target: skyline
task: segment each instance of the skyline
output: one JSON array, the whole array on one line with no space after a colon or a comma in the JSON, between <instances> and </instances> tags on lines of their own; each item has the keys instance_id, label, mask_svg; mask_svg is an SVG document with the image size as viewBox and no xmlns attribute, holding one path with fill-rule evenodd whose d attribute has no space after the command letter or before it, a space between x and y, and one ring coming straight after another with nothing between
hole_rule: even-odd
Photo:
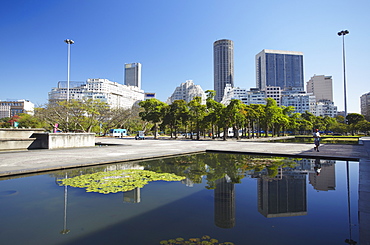
<instances>
[{"instance_id":1,"label":"skyline","mask_svg":"<svg viewBox=\"0 0 370 245\"><path fill-rule=\"evenodd\" d=\"M340 112L344 110L343 91L342 38L336 34L342 30L349 30L349 34L345 36L347 94L348 112L360 113L360 96L370 91L369 80L370 75L369 62L370 50L366 48L370 38L370 33L365 31L370 19L366 11L370 6L370 1L360 0L355 4L343 0L335 1L329 0L324 2L316 0L305 3L289 0L277 3L265 0L252 3L236 1L202 0L172 1L160 0L153 2L148 0L133 2L113 0L108 3L100 0L58 1L37 0L33 1L17 0L4 2L0 11L3 21L0 22L0 30L4 37L0 41L1 52L0 59L0 100L15 99L28 99L37 105L47 103L48 93L58 82L67 80L67 44L63 41L70 38L76 42L71 46L71 64L70 81L84 81L90 78L101 78L124 84L124 64L129 63L142 63L142 89L146 92L155 92L159 100L166 101L180 84L191 79L204 90L213 89L213 42L222 39L228 39L234 41L234 86L247 89L256 87L255 55L265 49L303 52L304 78L304 86L314 74L333 77L334 102Z\"/></svg>"}]
</instances>

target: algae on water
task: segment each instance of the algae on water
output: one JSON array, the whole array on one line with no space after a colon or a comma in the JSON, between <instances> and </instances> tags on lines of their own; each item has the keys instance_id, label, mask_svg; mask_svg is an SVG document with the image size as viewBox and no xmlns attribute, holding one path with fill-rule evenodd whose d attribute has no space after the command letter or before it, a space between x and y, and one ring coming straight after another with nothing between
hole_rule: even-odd
<instances>
[{"instance_id":1,"label":"algae on water","mask_svg":"<svg viewBox=\"0 0 370 245\"><path fill-rule=\"evenodd\" d=\"M136 188L142 188L151 181L180 181L186 178L184 177L169 173L157 173L149 170L129 169L125 170L118 170L106 172L100 172L91 174L87 174L70 178L60 180L63 185L72 186L70 187L86 188L86 192L96 192L106 194L113 193L124 192L132 190Z\"/></svg>"}]
</instances>

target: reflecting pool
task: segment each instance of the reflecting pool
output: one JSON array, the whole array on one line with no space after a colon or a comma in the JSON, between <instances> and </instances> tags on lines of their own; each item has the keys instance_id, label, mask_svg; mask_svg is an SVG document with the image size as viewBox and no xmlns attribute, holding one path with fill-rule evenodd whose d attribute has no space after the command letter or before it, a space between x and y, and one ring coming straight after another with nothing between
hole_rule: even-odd
<instances>
[{"instance_id":1,"label":"reflecting pool","mask_svg":"<svg viewBox=\"0 0 370 245\"><path fill-rule=\"evenodd\" d=\"M331 160L221 154L200 154L138 162L130 162L53 172L36 175L0 179L0 244L115 244L140 245L163 244L189 244L184 241L199 245L201 241L209 241L204 244L311 244L346 244L359 240L358 207L358 162L335 161Z\"/></svg>"}]
</instances>

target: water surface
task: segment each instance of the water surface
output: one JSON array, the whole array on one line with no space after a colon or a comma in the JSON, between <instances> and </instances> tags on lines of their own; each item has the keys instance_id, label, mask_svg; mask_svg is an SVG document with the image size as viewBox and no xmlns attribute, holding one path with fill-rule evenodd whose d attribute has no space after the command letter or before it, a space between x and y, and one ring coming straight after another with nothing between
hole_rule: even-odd
<instances>
[{"instance_id":1,"label":"water surface","mask_svg":"<svg viewBox=\"0 0 370 245\"><path fill-rule=\"evenodd\" d=\"M0 240L2 244L121 244L140 245L163 244L171 239L182 238L186 240L199 238L216 239L220 242L231 242L236 244L345 244L346 239L357 241L359 236L358 221L358 163L317 159L290 158L220 154L198 154L179 157L139 162L108 165L91 168L84 168L9 179L0 179ZM154 181L130 191L106 194L86 192L86 188L79 188L62 185L63 179L95 173L112 172L110 179L115 178L118 169L143 169L161 173L172 173L185 178L181 181Z\"/></svg>"}]
</instances>

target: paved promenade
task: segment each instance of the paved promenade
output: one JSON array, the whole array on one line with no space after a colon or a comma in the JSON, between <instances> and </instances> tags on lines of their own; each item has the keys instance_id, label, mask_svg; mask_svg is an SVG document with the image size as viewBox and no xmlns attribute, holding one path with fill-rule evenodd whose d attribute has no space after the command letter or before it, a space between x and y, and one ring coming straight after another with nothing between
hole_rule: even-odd
<instances>
[{"instance_id":1,"label":"paved promenade","mask_svg":"<svg viewBox=\"0 0 370 245\"><path fill-rule=\"evenodd\" d=\"M363 145L355 145L325 144L320 147L320 152L313 151L313 144L276 143L256 142L244 140L237 141L233 140L222 141L202 140L198 141L192 140L148 139L144 140L135 140L131 138L97 138L95 142L100 142L102 146L87 148L60 149L50 150L45 149L14 152L0 152L0 177L21 174L31 173L75 167L79 167L125 161L146 159L209 151L210 152L221 152L251 154L267 154L284 156L319 157L325 159L329 159L366 160L370 159L370 140L365 140Z\"/></svg>"}]
</instances>

